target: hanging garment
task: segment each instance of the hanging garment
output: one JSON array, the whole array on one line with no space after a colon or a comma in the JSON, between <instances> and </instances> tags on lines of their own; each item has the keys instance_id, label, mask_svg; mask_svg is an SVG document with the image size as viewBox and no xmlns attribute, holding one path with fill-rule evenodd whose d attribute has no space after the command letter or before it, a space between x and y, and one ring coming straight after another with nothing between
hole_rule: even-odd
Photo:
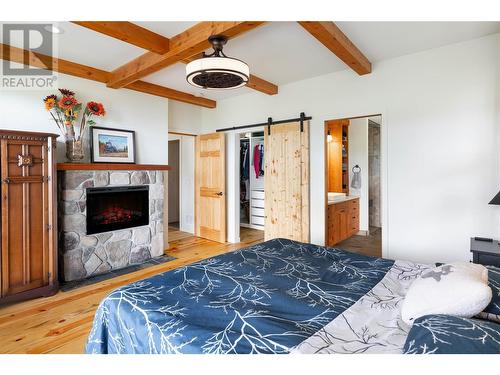
<instances>
[{"instance_id":1,"label":"hanging garment","mask_svg":"<svg viewBox=\"0 0 500 375\"><path fill-rule=\"evenodd\" d=\"M247 188L246 184L244 180L240 180L240 204L245 202L246 200L247 192Z\"/></svg>"},{"instance_id":2,"label":"hanging garment","mask_svg":"<svg viewBox=\"0 0 500 375\"><path fill-rule=\"evenodd\" d=\"M245 186L245 200L248 201L250 200L250 181L251 180L248 179L244 180Z\"/></svg>"},{"instance_id":3,"label":"hanging garment","mask_svg":"<svg viewBox=\"0 0 500 375\"><path fill-rule=\"evenodd\" d=\"M254 170L256 175L256 179L258 179L260 172L260 154L259 145L255 145L254 147L253 158L253 162Z\"/></svg>"},{"instance_id":4,"label":"hanging garment","mask_svg":"<svg viewBox=\"0 0 500 375\"><path fill-rule=\"evenodd\" d=\"M260 176L264 176L264 145L261 144L259 150L259 174Z\"/></svg>"},{"instance_id":5,"label":"hanging garment","mask_svg":"<svg viewBox=\"0 0 500 375\"><path fill-rule=\"evenodd\" d=\"M351 183L351 187L354 189L360 189L361 187L361 168L357 165L355 165L352 169L353 175Z\"/></svg>"},{"instance_id":6,"label":"hanging garment","mask_svg":"<svg viewBox=\"0 0 500 375\"><path fill-rule=\"evenodd\" d=\"M243 170L241 174L243 180L248 180L249 178L249 147L248 145L244 145L243 156L242 158L243 162L242 161Z\"/></svg>"},{"instance_id":7,"label":"hanging garment","mask_svg":"<svg viewBox=\"0 0 500 375\"><path fill-rule=\"evenodd\" d=\"M246 145L242 143L240 145L240 176L242 180L244 168L244 157L245 149Z\"/></svg>"}]
</instances>

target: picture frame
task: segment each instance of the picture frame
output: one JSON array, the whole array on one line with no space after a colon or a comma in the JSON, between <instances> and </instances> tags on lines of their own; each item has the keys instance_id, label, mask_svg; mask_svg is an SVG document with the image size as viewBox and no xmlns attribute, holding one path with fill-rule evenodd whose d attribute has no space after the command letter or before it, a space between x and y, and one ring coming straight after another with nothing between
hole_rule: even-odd
<instances>
[{"instance_id":1,"label":"picture frame","mask_svg":"<svg viewBox=\"0 0 500 375\"><path fill-rule=\"evenodd\" d=\"M135 154L135 132L130 130L118 129L92 126L90 129L90 137L91 159L91 163L120 163L135 164L136 160Z\"/></svg>"}]
</instances>

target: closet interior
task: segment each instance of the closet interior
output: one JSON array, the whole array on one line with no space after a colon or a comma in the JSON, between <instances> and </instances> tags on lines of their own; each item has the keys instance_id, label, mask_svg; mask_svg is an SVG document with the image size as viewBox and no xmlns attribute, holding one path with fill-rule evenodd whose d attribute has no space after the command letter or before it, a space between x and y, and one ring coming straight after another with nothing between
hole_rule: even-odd
<instances>
[{"instance_id":1,"label":"closet interior","mask_svg":"<svg viewBox=\"0 0 500 375\"><path fill-rule=\"evenodd\" d=\"M240 225L244 227L248 227L253 229L264 230L265 216L264 169L264 132L254 132L252 133L245 133L240 135Z\"/></svg>"}]
</instances>

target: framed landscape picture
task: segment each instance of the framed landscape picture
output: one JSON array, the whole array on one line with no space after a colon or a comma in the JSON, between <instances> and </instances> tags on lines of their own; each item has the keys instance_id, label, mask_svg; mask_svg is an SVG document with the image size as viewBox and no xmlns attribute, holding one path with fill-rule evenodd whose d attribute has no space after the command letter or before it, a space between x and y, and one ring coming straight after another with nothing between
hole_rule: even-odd
<instances>
[{"instance_id":1,"label":"framed landscape picture","mask_svg":"<svg viewBox=\"0 0 500 375\"><path fill-rule=\"evenodd\" d=\"M135 163L135 135L134 131L107 128L97 127L91 127L91 154L92 162L97 163Z\"/></svg>"}]
</instances>

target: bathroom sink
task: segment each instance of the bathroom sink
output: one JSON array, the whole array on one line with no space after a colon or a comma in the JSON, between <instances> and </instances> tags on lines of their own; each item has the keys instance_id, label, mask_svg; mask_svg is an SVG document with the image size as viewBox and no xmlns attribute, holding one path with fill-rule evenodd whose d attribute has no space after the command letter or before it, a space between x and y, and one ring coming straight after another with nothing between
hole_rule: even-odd
<instances>
[{"instance_id":1,"label":"bathroom sink","mask_svg":"<svg viewBox=\"0 0 500 375\"><path fill-rule=\"evenodd\" d=\"M328 202L333 202L338 201L344 199L346 195L345 193L329 192L328 193Z\"/></svg>"}]
</instances>

